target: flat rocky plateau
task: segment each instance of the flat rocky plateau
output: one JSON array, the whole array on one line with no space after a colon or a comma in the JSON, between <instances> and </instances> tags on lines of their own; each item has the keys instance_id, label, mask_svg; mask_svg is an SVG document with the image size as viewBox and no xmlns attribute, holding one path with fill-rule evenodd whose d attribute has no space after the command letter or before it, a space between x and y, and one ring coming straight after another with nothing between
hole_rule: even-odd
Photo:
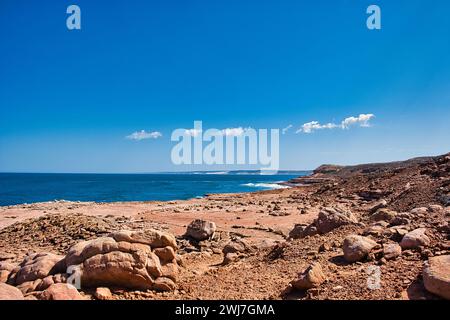
<instances>
[{"instance_id":1,"label":"flat rocky plateau","mask_svg":"<svg viewBox=\"0 0 450 320\"><path fill-rule=\"evenodd\" d=\"M185 201L151 202L90 203L61 201L0 207L0 282L7 283L0 287L0 298L23 296L27 299L291 299L449 299L450 277L450 154L441 156L421 158L400 162L343 167L330 165L320 166L311 176L298 178L286 183L292 188L243 194L220 194ZM77 292L64 286L70 260L83 268L82 288ZM124 283L134 284L125 288Z\"/></svg>"}]
</instances>

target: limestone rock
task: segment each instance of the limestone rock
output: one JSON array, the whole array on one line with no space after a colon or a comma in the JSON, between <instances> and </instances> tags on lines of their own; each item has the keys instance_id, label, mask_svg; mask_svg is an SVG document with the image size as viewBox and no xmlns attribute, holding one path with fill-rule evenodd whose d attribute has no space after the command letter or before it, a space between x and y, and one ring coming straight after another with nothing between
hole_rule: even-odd
<instances>
[{"instance_id":1,"label":"limestone rock","mask_svg":"<svg viewBox=\"0 0 450 320\"><path fill-rule=\"evenodd\" d=\"M372 249L373 249L379 245L374 241L369 238L361 236L355 235L350 235L345 238L343 243L343 247L344 257L348 262L354 262L359 261L365 259Z\"/></svg>"},{"instance_id":2,"label":"limestone rock","mask_svg":"<svg viewBox=\"0 0 450 320\"><path fill-rule=\"evenodd\" d=\"M24 300L24 297L21 291L13 286L4 283L0 283L0 300Z\"/></svg>"},{"instance_id":3,"label":"limestone rock","mask_svg":"<svg viewBox=\"0 0 450 320\"><path fill-rule=\"evenodd\" d=\"M423 272L423 279L425 288L430 292L448 300L450 300L450 255L431 257L425 265Z\"/></svg>"},{"instance_id":4,"label":"limestone rock","mask_svg":"<svg viewBox=\"0 0 450 320\"><path fill-rule=\"evenodd\" d=\"M400 243L400 246L404 249L413 249L417 248L421 246L428 246L430 243L430 238L425 234L427 229L423 228L413 230L405 235Z\"/></svg>"},{"instance_id":5,"label":"limestone rock","mask_svg":"<svg viewBox=\"0 0 450 320\"><path fill-rule=\"evenodd\" d=\"M205 240L211 238L214 234L216 230L216 226L214 222L202 220L200 219L196 219L189 224L186 231L186 236L187 236L199 241Z\"/></svg>"},{"instance_id":6,"label":"limestone rock","mask_svg":"<svg viewBox=\"0 0 450 320\"><path fill-rule=\"evenodd\" d=\"M292 280L291 284L295 289L302 290L306 290L320 286L326 279L326 278L322 270L321 265L317 263L310 266L302 273L298 274L298 279Z\"/></svg>"}]
</instances>

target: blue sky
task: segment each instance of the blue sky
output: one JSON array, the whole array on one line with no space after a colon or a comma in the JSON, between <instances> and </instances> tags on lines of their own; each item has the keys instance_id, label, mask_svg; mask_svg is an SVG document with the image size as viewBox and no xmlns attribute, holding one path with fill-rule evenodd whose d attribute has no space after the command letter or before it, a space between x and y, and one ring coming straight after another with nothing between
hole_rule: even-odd
<instances>
[{"instance_id":1,"label":"blue sky","mask_svg":"<svg viewBox=\"0 0 450 320\"><path fill-rule=\"evenodd\" d=\"M282 169L311 169L323 163L348 164L406 159L415 156L439 154L450 151L450 2L446 0L374 1L353 0L283 1L247 0L207 1L101 1L97 0L49 1L1 0L0 6L0 172L139 172L217 169L208 167L173 166L170 159L170 151L174 145L169 136L175 128L192 128L194 120L202 120L204 127L221 129L241 127L266 128L283 128L293 126L280 140L280 163ZM349 129L324 129L309 133L295 133L303 124L313 121L339 124L345 117L374 114L370 127L353 126ZM372 32L366 28L366 8L371 4L380 5L382 12L382 30ZM71 4L79 4L82 14L82 30L69 31L66 27L66 8ZM124 138L139 130L162 133L162 137L137 141Z\"/></svg>"}]
</instances>

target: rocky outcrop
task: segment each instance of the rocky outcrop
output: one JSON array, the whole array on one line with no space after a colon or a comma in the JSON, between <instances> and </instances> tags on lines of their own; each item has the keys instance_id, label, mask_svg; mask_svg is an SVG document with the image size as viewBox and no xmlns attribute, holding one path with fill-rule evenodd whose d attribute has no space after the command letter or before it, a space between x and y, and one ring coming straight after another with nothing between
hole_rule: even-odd
<instances>
[{"instance_id":1,"label":"rocky outcrop","mask_svg":"<svg viewBox=\"0 0 450 320\"><path fill-rule=\"evenodd\" d=\"M359 261L364 259L367 257L371 250L379 245L374 241L369 238L361 236L355 235L350 235L345 238L343 243L343 247L344 256L345 260L351 263Z\"/></svg>"},{"instance_id":2,"label":"rocky outcrop","mask_svg":"<svg viewBox=\"0 0 450 320\"><path fill-rule=\"evenodd\" d=\"M301 239L309 236L313 236L317 234L325 234L339 227L350 224L354 224L358 223L358 219L356 217L352 212L334 208L323 208L319 213L318 218L314 222L307 226L300 224L295 225L293 229L290 231L289 236L290 239Z\"/></svg>"},{"instance_id":3,"label":"rocky outcrop","mask_svg":"<svg viewBox=\"0 0 450 320\"><path fill-rule=\"evenodd\" d=\"M24 300L24 297L21 291L13 286L4 283L0 283L0 300Z\"/></svg>"},{"instance_id":4,"label":"rocky outcrop","mask_svg":"<svg viewBox=\"0 0 450 320\"><path fill-rule=\"evenodd\" d=\"M66 265L72 269L74 276L79 278L82 287L118 287L142 290L154 289L161 290L161 288L174 290L179 268L175 259L176 239L170 234L154 230L136 231L122 231L110 234L109 236L79 243L70 249L66 257ZM156 282L161 276L165 279Z\"/></svg>"},{"instance_id":5,"label":"rocky outcrop","mask_svg":"<svg viewBox=\"0 0 450 320\"><path fill-rule=\"evenodd\" d=\"M186 236L194 239L198 241L206 240L212 237L213 237L214 234L216 230L216 226L214 222L202 220L200 219L196 219L189 224L186 231Z\"/></svg>"},{"instance_id":6,"label":"rocky outcrop","mask_svg":"<svg viewBox=\"0 0 450 320\"><path fill-rule=\"evenodd\" d=\"M317 263L310 266L303 272L299 274L297 279L293 280L291 283L292 287L299 290L306 290L320 286L326 279L326 277L322 270L322 268L320 264Z\"/></svg>"},{"instance_id":7,"label":"rocky outcrop","mask_svg":"<svg viewBox=\"0 0 450 320\"><path fill-rule=\"evenodd\" d=\"M24 260L20 264L17 273L11 274L8 281L12 284L16 285L20 285L26 282L30 282L45 278L45 277L59 273L65 272L65 264L64 257L50 253L44 253L39 253L33 254L26 256Z\"/></svg>"},{"instance_id":8,"label":"rocky outcrop","mask_svg":"<svg viewBox=\"0 0 450 320\"><path fill-rule=\"evenodd\" d=\"M52 276L48 276L42 279L37 279L33 281L29 281L21 283L22 284L17 285L17 288L21 290L23 294L31 293L32 292L37 291L41 291L45 290L49 287L54 284L61 283L65 283L67 280L67 274L57 274Z\"/></svg>"},{"instance_id":9,"label":"rocky outcrop","mask_svg":"<svg viewBox=\"0 0 450 320\"><path fill-rule=\"evenodd\" d=\"M446 299L450 300L450 255L445 255L443 256L438 256L429 258L428 262L426 262L423 272L423 279L425 288L430 292L439 296Z\"/></svg>"},{"instance_id":10,"label":"rocky outcrop","mask_svg":"<svg viewBox=\"0 0 450 320\"><path fill-rule=\"evenodd\" d=\"M407 249L414 249L423 246L428 246L430 243L430 239L426 234L426 229L424 228L419 228L407 233L403 238L400 243L400 245L404 250Z\"/></svg>"}]
</instances>

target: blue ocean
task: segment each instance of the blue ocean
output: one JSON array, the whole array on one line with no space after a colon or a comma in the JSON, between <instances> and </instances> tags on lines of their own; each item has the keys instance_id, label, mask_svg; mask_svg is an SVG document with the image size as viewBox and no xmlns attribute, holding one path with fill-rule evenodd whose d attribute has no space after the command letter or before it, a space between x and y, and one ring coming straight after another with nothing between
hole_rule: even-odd
<instances>
[{"instance_id":1,"label":"blue ocean","mask_svg":"<svg viewBox=\"0 0 450 320\"><path fill-rule=\"evenodd\" d=\"M306 171L299 172L288 172L275 175L268 175L252 174L247 172L223 173L178 173L156 174L49 174L15 173L0 173L0 206L60 200L107 202L130 201L173 200L181 200L204 196L213 193L225 193L248 192L281 188L277 183L310 173Z\"/></svg>"}]
</instances>

